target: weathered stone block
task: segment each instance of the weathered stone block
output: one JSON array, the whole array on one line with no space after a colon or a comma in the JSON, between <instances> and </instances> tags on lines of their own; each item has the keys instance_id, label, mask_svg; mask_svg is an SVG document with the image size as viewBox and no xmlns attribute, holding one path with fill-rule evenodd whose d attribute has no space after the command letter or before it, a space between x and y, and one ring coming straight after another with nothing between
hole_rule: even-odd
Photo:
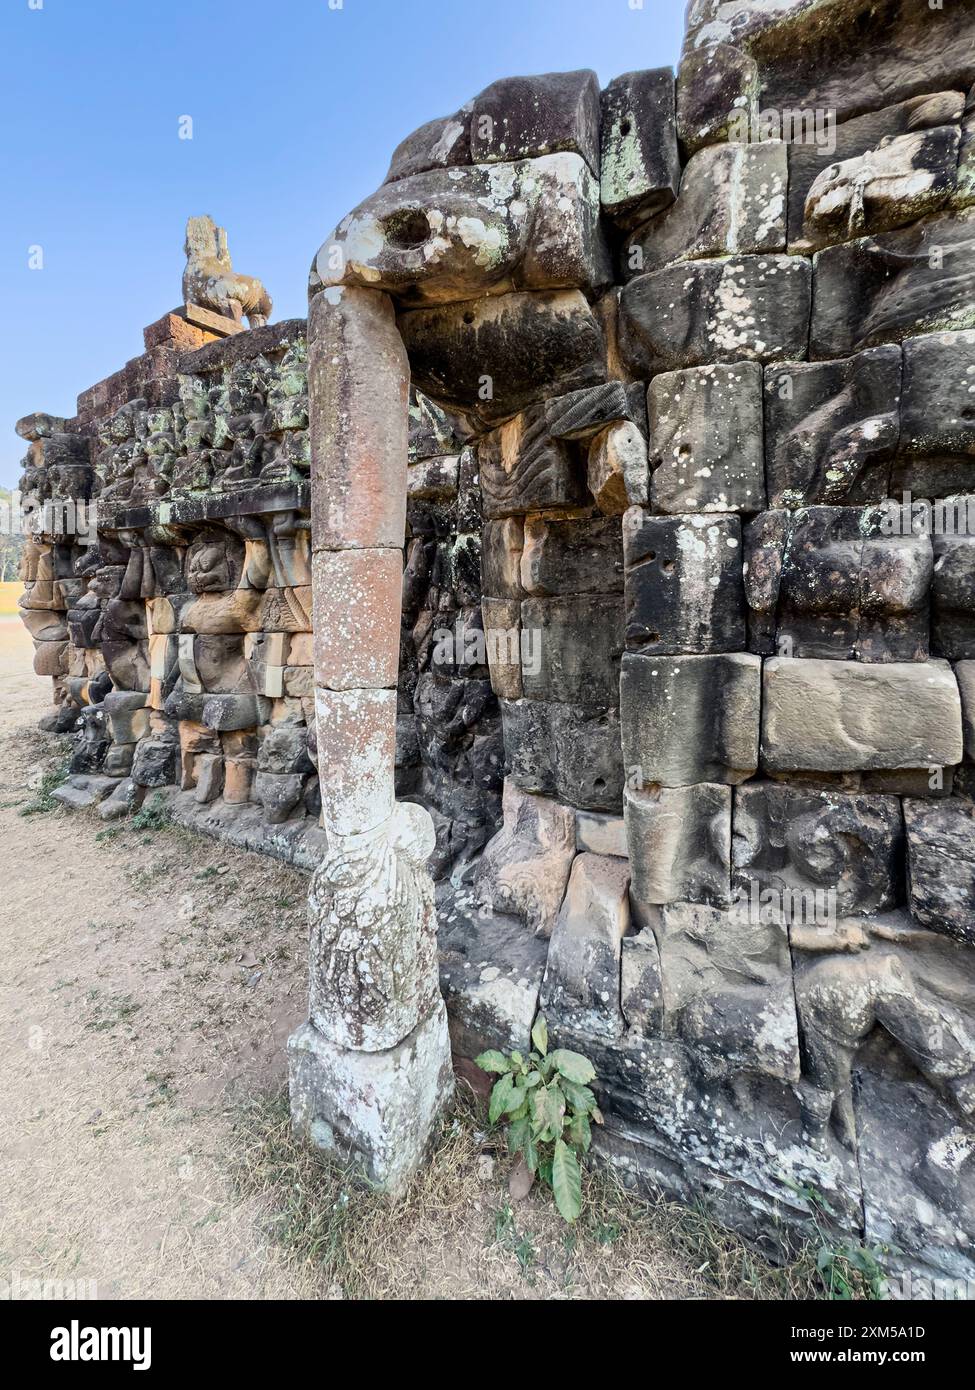
<instances>
[{"instance_id":1,"label":"weathered stone block","mask_svg":"<svg viewBox=\"0 0 975 1390\"><path fill-rule=\"evenodd\" d=\"M762 718L762 764L771 771L830 771L944 767L960 762L963 750L960 700L956 681L948 662L868 664L835 660L805 660L774 657L765 661Z\"/></svg>"},{"instance_id":2,"label":"weathered stone block","mask_svg":"<svg viewBox=\"0 0 975 1390\"><path fill-rule=\"evenodd\" d=\"M319 766L329 771L324 812L326 827L341 835L353 835L379 826L393 813L393 777L397 699L395 690L360 690L334 692L318 687L316 691L316 716Z\"/></svg>"},{"instance_id":3,"label":"weathered stone block","mask_svg":"<svg viewBox=\"0 0 975 1390\"><path fill-rule=\"evenodd\" d=\"M677 146L674 78L670 67L627 73L615 78L602 93L601 159L600 163L601 201L604 212L620 227L632 226L662 210L675 199L680 178L680 160Z\"/></svg>"},{"instance_id":4,"label":"weathered stone block","mask_svg":"<svg viewBox=\"0 0 975 1390\"><path fill-rule=\"evenodd\" d=\"M588 595L563 598L533 598L524 600L521 605L522 651L522 685L526 698L577 704L614 705L618 702L620 661L624 644L623 601L616 595Z\"/></svg>"},{"instance_id":5,"label":"weathered stone block","mask_svg":"<svg viewBox=\"0 0 975 1390\"><path fill-rule=\"evenodd\" d=\"M727 904L730 894L731 788L702 782L689 786L657 789L654 793L626 789L624 806L631 873L631 902L636 920L641 927L656 919L655 908L674 901Z\"/></svg>"},{"instance_id":6,"label":"weathered stone block","mask_svg":"<svg viewBox=\"0 0 975 1390\"><path fill-rule=\"evenodd\" d=\"M967 523L963 523L961 534L935 534L933 538L934 566L931 583L931 649L938 655L957 660L975 657L975 536L967 534ZM967 503L968 499L957 499Z\"/></svg>"},{"instance_id":7,"label":"weathered stone block","mask_svg":"<svg viewBox=\"0 0 975 1390\"><path fill-rule=\"evenodd\" d=\"M957 663L954 667L955 674L959 687L962 706L964 749L966 762L975 763L975 661L965 660Z\"/></svg>"},{"instance_id":8,"label":"weathered stone block","mask_svg":"<svg viewBox=\"0 0 975 1390\"><path fill-rule=\"evenodd\" d=\"M702 39L701 46L685 51L677 74L676 107L678 133L682 145L689 154L704 145L718 142L727 137L742 114L749 114L756 109L760 87L758 66L754 59L739 48L724 42L705 44Z\"/></svg>"},{"instance_id":9,"label":"weathered stone block","mask_svg":"<svg viewBox=\"0 0 975 1390\"><path fill-rule=\"evenodd\" d=\"M781 656L873 661L924 661L928 654L928 600L933 564L931 543L924 535L886 536L878 533L884 514L851 508L815 506L792 514L781 569L776 641Z\"/></svg>"},{"instance_id":10,"label":"weathered stone block","mask_svg":"<svg viewBox=\"0 0 975 1390\"><path fill-rule=\"evenodd\" d=\"M313 295L323 287L355 284L392 293L403 306L453 302L483 293L580 288L597 295L613 279L599 221L599 184L581 157L568 152L520 162L487 163L415 174L384 185L344 218L317 255L310 286Z\"/></svg>"},{"instance_id":11,"label":"weathered stone block","mask_svg":"<svg viewBox=\"0 0 975 1390\"><path fill-rule=\"evenodd\" d=\"M620 1006L620 957L622 941L630 926L629 865L623 860L584 852L574 859L566 891L552 935L539 1004L550 1024L563 1024L583 1033L613 1037L622 1033L623 1021Z\"/></svg>"},{"instance_id":12,"label":"weathered stone block","mask_svg":"<svg viewBox=\"0 0 975 1390\"><path fill-rule=\"evenodd\" d=\"M653 932L648 926L635 935L626 937L621 944L621 1008L627 1027L644 1037L660 1036L663 1026L663 995L659 952Z\"/></svg>"},{"instance_id":13,"label":"weathered stone block","mask_svg":"<svg viewBox=\"0 0 975 1390\"><path fill-rule=\"evenodd\" d=\"M522 681L521 604L517 599L484 599L481 604L483 623L492 691L501 698L511 700L521 699L524 692Z\"/></svg>"},{"instance_id":14,"label":"weathered stone block","mask_svg":"<svg viewBox=\"0 0 975 1390\"><path fill-rule=\"evenodd\" d=\"M806 354L811 286L811 265L803 258L772 255L709 260L693 260L648 273L630 281L620 293L619 348L625 364L633 373L649 376L661 372L713 362L792 360Z\"/></svg>"},{"instance_id":15,"label":"weathered stone block","mask_svg":"<svg viewBox=\"0 0 975 1390\"><path fill-rule=\"evenodd\" d=\"M975 805L959 798L925 800L906 798L903 805L907 837L909 905L912 915L925 926L975 946Z\"/></svg>"},{"instance_id":16,"label":"weathered stone block","mask_svg":"<svg viewBox=\"0 0 975 1390\"><path fill-rule=\"evenodd\" d=\"M538 1010L539 993L549 942L529 934L519 919L484 909L473 910L472 895L463 890L442 897L438 904L439 925L438 940L441 990L447 1007L452 1049L455 1059L473 1059L489 1047L505 1051L519 1050L526 1056L531 1049L530 1033Z\"/></svg>"},{"instance_id":17,"label":"weathered stone block","mask_svg":"<svg viewBox=\"0 0 975 1390\"><path fill-rule=\"evenodd\" d=\"M659 374L651 382L648 395L650 426L651 495L654 509L668 513L701 512L759 512L765 509L765 484L762 433L762 368L755 362L742 362L729 365L712 365Z\"/></svg>"},{"instance_id":18,"label":"weathered stone block","mask_svg":"<svg viewBox=\"0 0 975 1390\"><path fill-rule=\"evenodd\" d=\"M550 437L543 405L524 412L483 438L478 445L478 460L483 511L485 518L494 519L545 509L571 506L582 501L584 494L578 468L568 444Z\"/></svg>"},{"instance_id":19,"label":"weathered stone block","mask_svg":"<svg viewBox=\"0 0 975 1390\"><path fill-rule=\"evenodd\" d=\"M520 563L521 587L531 596L542 596L622 593L623 588L623 534L621 521L615 518L582 517L527 517L524 528L524 545Z\"/></svg>"},{"instance_id":20,"label":"weathered stone block","mask_svg":"<svg viewBox=\"0 0 975 1390\"><path fill-rule=\"evenodd\" d=\"M403 585L402 555L396 549L361 549L337 551L316 551L313 561L315 581L320 593L329 595L330 610L326 619L316 624L315 639L316 678L321 685L332 690L376 689L396 686Z\"/></svg>"},{"instance_id":21,"label":"weathered stone block","mask_svg":"<svg viewBox=\"0 0 975 1390\"><path fill-rule=\"evenodd\" d=\"M505 752L509 762L511 779L524 789L555 796L573 806L617 813L621 810L624 779L619 711L608 706L578 706L524 699L517 701L502 701Z\"/></svg>"},{"instance_id":22,"label":"weathered stone block","mask_svg":"<svg viewBox=\"0 0 975 1390\"><path fill-rule=\"evenodd\" d=\"M537 157L560 151L572 151L582 156L594 173L599 172L600 90L596 74L588 69L579 71L500 79L482 91L471 103L471 158L475 163Z\"/></svg>"},{"instance_id":23,"label":"weathered stone block","mask_svg":"<svg viewBox=\"0 0 975 1390\"><path fill-rule=\"evenodd\" d=\"M637 419L628 389L620 380L610 380L600 385L587 388L548 400L545 404L545 417L547 433L554 439L587 441L607 426L616 422L633 421Z\"/></svg>"},{"instance_id":24,"label":"weathered stone block","mask_svg":"<svg viewBox=\"0 0 975 1390\"><path fill-rule=\"evenodd\" d=\"M694 1049L700 1063L710 1054L711 1066L723 1071L749 1070L788 1081L798 1081L800 1072L799 1045L788 933L784 920L758 920L734 906L729 912L689 901L663 906L655 933L660 954L665 1026ZM742 971L742 962L747 960L747 974Z\"/></svg>"},{"instance_id":25,"label":"weathered stone block","mask_svg":"<svg viewBox=\"0 0 975 1390\"><path fill-rule=\"evenodd\" d=\"M897 905L903 838L899 799L894 796L867 796L815 790L758 781L735 788L732 848L732 882L744 904L764 893L786 920L835 921L837 916L886 910Z\"/></svg>"},{"instance_id":26,"label":"weathered stone block","mask_svg":"<svg viewBox=\"0 0 975 1390\"><path fill-rule=\"evenodd\" d=\"M737 516L653 516L636 507L624 516L626 572L625 597L626 643L629 648L655 654L739 651L747 645L740 522Z\"/></svg>"},{"instance_id":27,"label":"weathered stone block","mask_svg":"<svg viewBox=\"0 0 975 1390\"><path fill-rule=\"evenodd\" d=\"M340 1155L345 1161L364 1162L371 1180L396 1196L426 1155L430 1133L453 1088L449 1041L443 1003L397 1046L382 1052L357 1052L327 1041L311 1024L305 1024L288 1040L291 1119L298 1133L320 1148Z\"/></svg>"},{"instance_id":28,"label":"weathered stone block","mask_svg":"<svg viewBox=\"0 0 975 1390\"><path fill-rule=\"evenodd\" d=\"M345 285L313 297L308 322L308 372L311 414L313 548L317 549L402 548L405 524L410 366L394 317L392 301L380 291ZM359 382L382 383L382 387L363 392ZM267 629L278 624L261 623Z\"/></svg>"},{"instance_id":29,"label":"weathered stone block","mask_svg":"<svg viewBox=\"0 0 975 1390\"><path fill-rule=\"evenodd\" d=\"M860 239L819 252L815 258L815 279L809 350L811 358L834 357L920 333L972 328L975 324L975 312L972 308L975 279L975 208L954 215L942 214L905 228Z\"/></svg>"},{"instance_id":30,"label":"weathered stone block","mask_svg":"<svg viewBox=\"0 0 975 1390\"><path fill-rule=\"evenodd\" d=\"M761 660L755 655L740 652L717 655L652 656L627 653L623 658L620 688L624 762L629 786L646 788L651 786L678 787L696 783L739 783L753 774L758 766Z\"/></svg>"},{"instance_id":31,"label":"weathered stone block","mask_svg":"<svg viewBox=\"0 0 975 1390\"><path fill-rule=\"evenodd\" d=\"M785 198L787 183L787 157L785 144L772 142L749 144L732 143L712 145L694 154L683 171L676 202L626 239L620 255L622 276L625 280L642 271L651 271L673 263L706 257L784 251L786 243Z\"/></svg>"},{"instance_id":32,"label":"weathered stone block","mask_svg":"<svg viewBox=\"0 0 975 1390\"><path fill-rule=\"evenodd\" d=\"M478 901L498 911L517 915L539 935L550 936L554 928L575 854L575 820L571 811L551 800L524 792L510 778L505 781L503 800L504 826L486 847L475 874L475 891Z\"/></svg>"},{"instance_id":33,"label":"weathered stone block","mask_svg":"<svg viewBox=\"0 0 975 1390\"><path fill-rule=\"evenodd\" d=\"M606 815L588 811L576 811L576 842L578 851L625 858L628 852L627 848L624 822L621 817Z\"/></svg>"},{"instance_id":34,"label":"weathered stone block","mask_svg":"<svg viewBox=\"0 0 975 1390\"><path fill-rule=\"evenodd\" d=\"M469 131L470 119L470 108L469 104L453 115L427 122L400 142L395 150L384 183L390 183L432 169L463 166L471 163Z\"/></svg>"},{"instance_id":35,"label":"weathered stone block","mask_svg":"<svg viewBox=\"0 0 975 1390\"><path fill-rule=\"evenodd\" d=\"M524 545L524 523L521 517L513 516L494 521L485 520L481 537L481 577L483 594L491 598L520 599L523 592L521 581L521 558Z\"/></svg>"},{"instance_id":36,"label":"weathered stone block","mask_svg":"<svg viewBox=\"0 0 975 1390\"><path fill-rule=\"evenodd\" d=\"M509 294L414 311L401 315L398 325L408 351L414 381L428 396L468 413L479 425L488 427L521 411L541 398L605 382L605 349L601 330L584 296L578 290Z\"/></svg>"},{"instance_id":37,"label":"weathered stone block","mask_svg":"<svg viewBox=\"0 0 975 1390\"><path fill-rule=\"evenodd\" d=\"M806 251L813 248L802 235L806 201L812 185L827 167L843 163L876 149L883 140L955 122L960 119L965 103L964 92L947 91L913 97L905 101L838 122L834 128L832 141L794 141L789 144L789 208L788 217L790 249Z\"/></svg>"},{"instance_id":38,"label":"weathered stone block","mask_svg":"<svg viewBox=\"0 0 975 1390\"><path fill-rule=\"evenodd\" d=\"M804 242L813 248L895 228L940 210L948 200L955 186L960 132L958 124L913 132L895 137L864 153L828 166L817 175L806 197L803 227Z\"/></svg>"},{"instance_id":39,"label":"weathered stone block","mask_svg":"<svg viewBox=\"0 0 975 1390\"><path fill-rule=\"evenodd\" d=\"M601 512L607 515L622 515L630 506L646 504L649 497L649 469L647 443L643 435L636 425L626 422L608 428L593 440L589 451L587 475L588 488Z\"/></svg>"},{"instance_id":40,"label":"weathered stone block","mask_svg":"<svg viewBox=\"0 0 975 1390\"><path fill-rule=\"evenodd\" d=\"M891 464L899 439L898 399L901 383L901 353L894 345L873 348L843 360L814 363L782 363L765 367L765 465L770 507L798 507L814 503L851 504L878 501L886 497Z\"/></svg>"},{"instance_id":41,"label":"weathered stone block","mask_svg":"<svg viewBox=\"0 0 975 1390\"><path fill-rule=\"evenodd\" d=\"M975 490L975 331L934 333L905 339L903 346L904 361L900 453L894 472L893 492L898 495L905 491L928 498Z\"/></svg>"}]
</instances>

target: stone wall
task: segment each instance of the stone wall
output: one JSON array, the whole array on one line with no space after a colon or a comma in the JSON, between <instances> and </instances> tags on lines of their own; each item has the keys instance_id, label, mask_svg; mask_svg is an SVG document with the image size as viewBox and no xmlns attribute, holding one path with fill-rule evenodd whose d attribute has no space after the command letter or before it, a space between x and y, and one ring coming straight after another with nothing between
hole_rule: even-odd
<instances>
[{"instance_id":1,"label":"stone wall","mask_svg":"<svg viewBox=\"0 0 975 1390\"><path fill-rule=\"evenodd\" d=\"M820 0L703 0L691 5L681 69L627 73L601 91L592 72L504 80L399 145L382 188L347 216L317 254L309 285L313 307L353 317L358 294L389 296L411 371L408 508L396 748L396 789L435 817L442 983L457 1057L489 1044L522 1047L540 1004L557 1039L594 1057L606 1121L598 1147L636 1182L652 1180L758 1234L823 1218L917 1266L975 1279L975 405L974 6ZM179 777L176 812L214 829L318 861L312 706L302 325L274 325L174 356L139 402L72 422L28 421L35 466L101 494L98 564L50 534L32 552L27 616L68 723L81 718L76 772L123 777L102 808ZM314 632L329 631L327 585L317 584Z\"/></svg>"},{"instance_id":2,"label":"stone wall","mask_svg":"<svg viewBox=\"0 0 975 1390\"><path fill-rule=\"evenodd\" d=\"M57 794L69 806L95 805L106 820L125 815L152 793L184 824L311 869L323 849L315 754L306 332L300 319L220 338L196 329L176 312L146 330L147 353L80 397L75 419L28 415L17 427L30 444L20 487L34 527L28 541L22 614L35 642L35 671L52 677L55 710L43 723L76 738L69 782ZM459 422L417 395L411 412L408 546L405 563L397 787L427 804L437 818L437 874L473 857L499 820L503 755L499 716L483 656L463 635L480 627L479 507L471 453L464 451ZM445 633L458 634L451 652Z\"/></svg>"}]
</instances>

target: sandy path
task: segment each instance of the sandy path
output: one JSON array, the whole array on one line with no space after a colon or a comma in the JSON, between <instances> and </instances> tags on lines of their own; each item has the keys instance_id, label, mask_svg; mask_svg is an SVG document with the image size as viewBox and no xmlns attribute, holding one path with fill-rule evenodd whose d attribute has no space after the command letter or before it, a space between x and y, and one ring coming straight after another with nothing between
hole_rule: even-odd
<instances>
[{"instance_id":1,"label":"sandy path","mask_svg":"<svg viewBox=\"0 0 975 1390\"><path fill-rule=\"evenodd\" d=\"M303 877L287 868L178 831L109 830L95 817L61 810L25 817L18 812L31 796L28 784L51 759L56 742L33 731L48 703L49 683L32 675L30 641L18 619L0 619L0 838L4 887L0 917L0 1044L5 1063L0 1091L0 1165L5 1181L0 1213L0 1279L93 1280L100 1297L303 1297L309 1294L260 1235L250 1205L234 1200L221 1162L239 1100L284 1079L283 1040L303 1012L305 930Z\"/></svg>"}]
</instances>

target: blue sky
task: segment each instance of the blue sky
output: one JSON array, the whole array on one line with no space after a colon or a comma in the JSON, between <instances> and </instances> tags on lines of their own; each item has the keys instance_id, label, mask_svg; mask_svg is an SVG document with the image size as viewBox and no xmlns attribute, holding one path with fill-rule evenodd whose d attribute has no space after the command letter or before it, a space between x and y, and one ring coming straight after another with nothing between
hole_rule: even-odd
<instances>
[{"instance_id":1,"label":"blue sky","mask_svg":"<svg viewBox=\"0 0 975 1390\"><path fill-rule=\"evenodd\" d=\"M0 223L0 299L6 318L0 380L0 486L16 483L25 446L13 433L14 420L33 409L71 415L78 392L108 375L142 350L141 329L179 303L186 216L208 212L227 229L236 268L261 277L274 297L274 319L304 315L307 271L314 253L342 216L381 182L396 143L425 120L451 112L497 77L593 67L604 84L620 72L677 63L683 21L682 0L584 0L341 0L175 0L4 0L0 9ZM43 270L28 269L30 247L42 247ZM179 139L180 117L193 118L193 140Z\"/></svg>"}]
</instances>

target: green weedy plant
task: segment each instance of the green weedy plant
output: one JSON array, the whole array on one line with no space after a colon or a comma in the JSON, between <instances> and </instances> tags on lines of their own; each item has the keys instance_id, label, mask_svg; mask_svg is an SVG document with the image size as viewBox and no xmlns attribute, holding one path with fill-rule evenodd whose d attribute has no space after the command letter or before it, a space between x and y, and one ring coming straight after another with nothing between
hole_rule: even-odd
<instances>
[{"instance_id":1,"label":"green weedy plant","mask_svg":"<svg viewBox=\"0 0 975 1390\"><path fill-rule=\"evenodd\" d=\"M588 1083L596 1077L595 1069L589 1059L569 1049L548 1050L547 1020L539 1014L530 1036L534 1047L526 1060L518 1050L507 1056L498 1050L486 1050L475 1061L483 1071L500 1076L492 1091L488 1117L492 1125L507 1116L507 1136L510 1153L521 1156L531 1178L538 1177L552 1189L557 1208L567 1223L577 1220L581 1210L581 1177L579 1157L588 1151L591 1141L591 1121L602 1125L603 1119Z\"/></svg>"}]
</instances>

